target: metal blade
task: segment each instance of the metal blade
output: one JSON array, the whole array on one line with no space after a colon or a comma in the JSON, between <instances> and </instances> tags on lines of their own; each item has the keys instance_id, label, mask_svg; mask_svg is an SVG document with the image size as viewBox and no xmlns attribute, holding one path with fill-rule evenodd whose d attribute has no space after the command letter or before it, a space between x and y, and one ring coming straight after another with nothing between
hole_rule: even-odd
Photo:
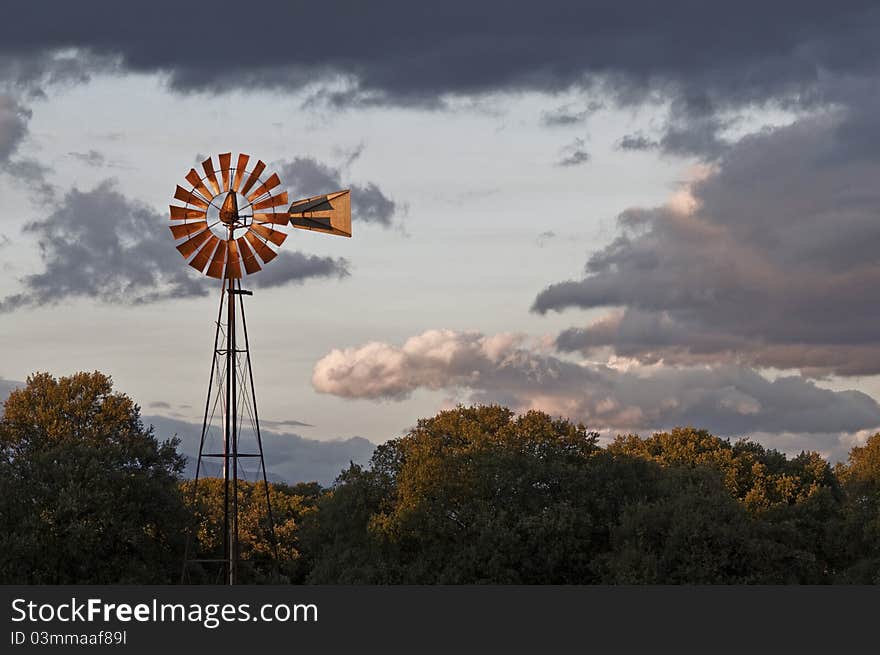
<instances>
[{"instance_id":1,"label":"metal blade","mask_svg":"<svg viewBox=\"0 0 880 655\"><path fill-rule=\"evenodd\" d=\"M228 259L226 269L226 279L230 278L237 279L241 278L241 270L237 245L236 241L232 240L228 242Z\"/></svg>"},{"instance_id":2,"label":"metal blade","mask_svg":"<svg viewBox=\"0 0 880 655\"><path fill-rule=\"evenodd\" d=\"M241 237L236 240L238 244L238 248L240 252L243 264L248 275L252 274L262 269L253 250L248 245L245 237Z\"/></svg>"},{"instance_id":3,"label":"metal blade","mask_svg":"<svg viewBox=\"0 0 880 655\"><path fill-rule=\"evenodd\" d=\"M220 239L215 236L208 231L209 239L205 245L201 247L196 255L188 264L203 273Z\"/></svg>"},{"instance_id":4,"label":"metal blade","mask_svg":"<svg viewBox=\"0 0 880 655\"><path fill-rule=\"evenodd\" d=\"M209 239L212 235L209 229L197 234L188 240L176 246L178 250L184 258L188 258L194 252L198 249L200 245Z\"/></svg>"},{"instance_id":5,"label":"metal blade","mask_svg":"<svg viewBox=\"0 0 880 655\"><path fill-rule=\"evenodd\" d=\"M247 196L249 201L252 201L267 193L281 184L280 179L276 173L273 173L267 180L256 188Z\"/></svg>"},{"instance_id":6,"label":"metal blade","mask_svg":"<svg viewBox=\"0 0 880 655\"><path fill-rule=\"evenodd\" d=\"M278 246L282 244L287 237L286 233L276 230L271 229L259 224L252 224L250 228L265 240L269 241Z\"/></svg>"},{"instance_id":7,"label":"metal blade","mask_svg":"<svg viewBox=\"0 0 880 655\"><path fill-rule=\"evenodd\" d=\"M173 225L169 227L175 239L179 239L186 236L192 235L207 229L207 221L200 221L198 222L188 223L180 225Z\"/></svg>"},{"instance_id":8,"label":"metal blade","mask_svg":"<svg viewBox=\"0 0 880 655\"><path fill-rule=\"evenodd\" d=\"M206 214L204 210L169 205L170 209L170 220L183 220L205 218Z\"/></svg>"},{"instance_id":9,"label":"metal blade","mask_svg":"<svg viewBox=\"0 0 880 655\"><path fill-rule=\"evenodd\" d=\"M220 194L220 187L216 175L212 159L210 157L202 162L202 166L206 174L206 178L211 187L214 191L213 197Z\"/></svg>"},{"instance_id":10,"label":"metal blade","mask_svg":"<svg viewBox=\"0 0 880 655\"><path fill-rule=\"evenodd\" d=\"M209 203L203 200L196 195L177 185L175 195L174 193L174 198L195 206L201 207L207 210Z\"/></svg>"},{"instance_id":11,"label":"metal blade","mask_svg":"<svg viewBox=\"0 0 880 655\"><path fill-rule=\"evenodd\" d=\"M253 214L253 221L262 224L268 223L280 225L286 225L289 221L288 215L280 212L276 213L257 213Z\"/></svg>"},{"instance_id":12,"label":"metal blade","mask_svg":"<svg viewBox=\"0 0 880 655\"><path fill-rule=\"evenodd\" d=\"M222 277L224 264L227 250L227 242L220 239L217 249L214 254L210 264L205 272L208 276L219 279Z\"/></svg>"},{"instance_id":13,"label":"metal blade","mask_svg":"<svg viewBox=\"0 0 880 655\"><path fill-rule=\"evenodd\" d=\"M241 182L246 169L247 164L249 160L249 155L245 154L239 154L236 166L234 179L232 189L237 191Z\"/></svg>"},{"instance_id":14,"label":"metal blade","mask_svg":"<svg viewBox=\"0 0 880 655\"><path fill-rule=\"evenodd\" d=\"M276 257L277 255L265 242L260 240L258 236L252 231L245 232L245 237L265 264L267 263Z\"/></svg>"},{"instance_id":15,"label":"metal blade","mask_svg":"<svg viewBox=\"0 0 880 655\"><path fill-rule=\"evenodd\" d=\"M225 192L229 190L230 175L231 153L221 153L218 157L220 165L220 169L222 180L222 187Z\"/></svg>"},{"instance_id":16,"label":"metal blade","mask_svg":"<svg viewBox=\"0 0 880 655\"><path fill-rule=\"evenodd\" d=\"M259 178L266 166L266 165L262 160L258 160L258 162L247 178L239 193L246 195L248 191Z\"/></svg>"},{"instance_id":17,"label":"metal blade","mask_svg":"<svg viewBox=\"0 0 880 655\"><path fill-rule=\"evenodd\" d=\"M254 211L288 204L288 196L286 191L279 195L270 197L260 202L253 205Z\"/></svg>"},{"instance_id":18,"label":"metal blade","mask_svg":"<svg viewBox=\"0 0 880 655\"><path fill-rule=\"evenodd\" d=\"M189 171L185 177L186 179L205 200L210 201L214 196L204 184L200 176L194 168Z\"/></svg>"}]
</instances>

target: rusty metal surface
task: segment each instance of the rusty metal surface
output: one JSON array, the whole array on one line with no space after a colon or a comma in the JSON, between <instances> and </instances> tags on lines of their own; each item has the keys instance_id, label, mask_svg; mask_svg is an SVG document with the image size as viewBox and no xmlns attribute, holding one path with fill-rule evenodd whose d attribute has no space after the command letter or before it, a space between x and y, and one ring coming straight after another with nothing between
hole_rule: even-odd
<instances>
[{"instance_id":1,"label":"rusty metal surface","mask_svg":"<svg viewBox=\"0 0 880 655\"><path fill-rule=\"evenodd\" d=\"M215 196L220 194L220 188L218 180L217 180L212 158L209 157L201 163L205 172L207 181L211 186L214 191L212 198Z\"/></svg>"},{"instance_id":2,"label":"rusty metal surface","mask_svg":"<svg viewBox=\"0 0 880 655\"><path fill-rule=\"evenodd\" d=\"M203 243L212 237L210 230L204 230L186 241L185 241L177 246L178 250L184 258L188 258Z\"/></svg>"},{"instance_id":3,"label":"rusty metal surface","mask_svg":"<svg viewBox=\"0 0 880 655\"><path fill-rule=\"evenodd\" d=\"M199 222L192 222L179 225L173 225L169 227L175 239L179 239L188 236L192 235L207 229L207 221L201 221Z\"/></svg>"},{"instance_id":4,"label":"rusty metal surface","mask_svg":"<svg viewBox=\"0 0 880 655\"><path fill-rule=\"evenodd\" d=\"M232 190L238 191L240 185L249 159L249 155L241 153L238 156L232 188Z\"/></svg>"},{"instance_id":5,"label":"rusty metal surface","mask_svg":"<svg viewBox=\"0 0 880 655\"><path fill-rule=\"evenodd\" d=\"M233 191L228 191L219 212L219 218L225 225L231 225L238 220L238 213L237 194Z\"/></svg>"},{"instance_id":6,"label":"rusty metal surface","mask_svg":"<svg viewBox=\"0 0 880 655\"><path fill-rule=\"evenodd\" d=\"M247 195L247 199L252 202L269 192L281 184L280 180L277 173L273 173L267 180L255 188L252 192Z\"/></svg>"},{"instance_id":7,"label":"rusty metal surface","mask_svg":"<svg viewBox=\"0 0 880 655\"><path fill-rule=\"evenodd\" d=\"M266 166L266 164L261 160L258 161L254 168L246 179L242 187L239 191L241 194L246 196L251 187L256 183Z\"/></svg>"},{"instance_id":8,"label":"rusty metal surface","mask_svg":"<svg viewBox=\"0 0 880 655\"><path fill-rule=\"evenodd\" d=\"M208 231L209 238L207 242L201 247L196 255L188 264L203 273L210 260L218 243L220 243L220 239L219 239Z\"/></svg>"},{"instance_id":9,"label":"rusty metal surface","mask_svg":"<svg viewBox=\"0 0 880 655\"><path fill-rule=\"evenodd\" d=\"M273 213L253 213L253 219L255 223L267 223L281 225L285 225L289 222L289 218L287 214L279 212Z\"/></svg>"},{"instance_id":10,"label":"rusty metal surface","mask_svg":"<svg viewBox=\"0 0 880 655\"><path fill-rule=\"evenodd\" d=\"M203 200L196 195L178 185L175 192L174 197L176 199L192 205L206 209L209 207L209 203Z\"/></svg>"},{"instance_id":11,"label":"rusty metal surface","mask_svg":"<svg viewBox=\"0 0 880 655\"><path fill-rule=\"evenodd\" d=\"M173 205L169 205L170 211L170 220L176 220L203 219L206 215L205 210L182 207Z\"/></svg>"},{"instance_id":12,"label":"rusty metal surface","mask_svg":"<svg viewBox=\"0 0 880 655\"><path fill-rule=\"evenodd\" d=\"M249 247L245 237L241 237L236 240L238 247L242 262L248 275L250 275L262 269L253 250Z\"/></svg>"},{"instance_id":13,"label":"rusty metal surface","mask_svg":"<svg viewBox=\"0 0 880 655\"><path fill-rule=\"evenodd\" d=\"M222 182L222 190L227 191L231 190L229 185L231 172L230 170L231 158L231 153L223 153L218 156L220 166L220 170Z\"/></svg>"},{"instance_id":14,"label":"rusty metal surface","mask_svg":"<svg viewBox=\"0 0 880 655\"><path fill-rule=\"evenodd\" d=\"M226 270L226 279L231 278L236 279L241 278L241 271L237 243L234 239L227 242L228 246L228 252Z\"/></svg>"},{"instance_id":15,"label":"rusty metal surface","mask_svg":"<svg viewBox=\"0 0 880 655\"><path fill-rule=\"evenodd\" d=\"M287 237L286 233L276 230L271 229L263 225L257 224L251 224L251 230L264 239L271 242L276 245L280 246Z\"/></svg>"},{"instance_id":16,"label":"rusty metal surface","mask_svg":"<svg viewBox=\"0 0 880 655\"><path fill-rule=\"evenodd\" d=\"M269 246L256 235L255 231L249 231L244 236L264 263L268 263L278 255Z\"/></svg>"},{"instance_id":17,"label":"rusty metal surface","mask_svg":"<svg viewBox=\"0 0 880 655\"><path fill-rule=\"evenodd\" d=\"M253 205L254 211L271 208L286 205L288 202L288 195L286 191L278 195L270 197Z\"/></svg>"},{"instance_id":18,"label":"rusty metal surface","mask_svg":"<svg viewBox=\"0 0 880 655\"><path fill-rule=\"evenodd\" d=\"M227 242L223 240L219 240L218 246L206 271L207 276L219 279L223 276L223 271L227 249Z\"/></svg>"},{"instance_id":19,"label":"rusty metal surface","mask_svg":"<svg viewBox=\"0 0 880 655\"><path fill-rule=\"evenodd\" d=\"M197 171L193 167L187 174L185 178L193 187L196 192L206 201L210 202L214 195L205 185Z\"/></svg>"}]
</instances>

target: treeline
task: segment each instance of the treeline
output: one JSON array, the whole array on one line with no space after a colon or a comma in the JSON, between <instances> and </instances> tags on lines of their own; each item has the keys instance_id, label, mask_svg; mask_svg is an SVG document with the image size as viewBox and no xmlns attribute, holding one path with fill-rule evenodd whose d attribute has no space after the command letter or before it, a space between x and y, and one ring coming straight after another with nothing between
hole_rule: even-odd
<instances>
[{"instance_id":1,"label":"treeline","mask_svg":"<svg viewBox=\"0 0 880 655\"><path fill-rule=\"evenodd\" d=\"M265 486L241 483L242 582L425 584L763 583L779 584L880 583L880 434L850 452L848 463L831 466L815 452L790 457L747 440L731 442L697 429L681 428L647 437L621 436L605 447L583 426L535 412L519 416L500 406L460 407L420 421L408 435L377 447L368 467L350 465L327 490L314 483L269 486L275 522L274 535L265 514ZM193 555L206 560L222 554L222 480L202 480L193 506L193 482L179 479L184 465L173 440L161 442L141 423L137 406L98 372L62 378L39 374L8 398L0 430L0 583L175 583L180 581L185 535L191 529ZM194 565L187 572L189 582L216 582L217 567Z\"/></svg>"}]
</instances>

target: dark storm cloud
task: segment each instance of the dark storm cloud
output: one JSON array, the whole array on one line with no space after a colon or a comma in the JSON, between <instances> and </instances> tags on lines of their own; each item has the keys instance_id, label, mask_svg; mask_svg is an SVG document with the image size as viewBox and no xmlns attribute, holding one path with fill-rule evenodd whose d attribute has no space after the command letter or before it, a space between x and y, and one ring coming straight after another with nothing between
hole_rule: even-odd
<instances>
[{"instance_id":1,"label":"dark storm cloud","mask_svg":"<svg viewBox=\"0 0 880 655\"><path fill-rule=\"evenodd\" d=\"M344 184L341 170L320 162L310 157L298 157L290 161L281 163L280 168L281 178L294 197L308 197L347 188L351 188L352 208L352 217L354 221L375 223L386 227L391 226L398 209L397 203L391 199L373 182L369 182L364 185L352 184ZM359 148L347 157L349 163L361 153Z\"/></svg>"},{"instance_id":2,"label":"dark storm cloud","mask_svg":"<svg viewBox=\"0 0 880 655\"><path fill-rule=\"evenodd\" d=\"M88 297L114 303L139 304L174 298L207 295L214 286L214 281L188 268L181 258L167 229L167 218L141 203L123 196L111 181L105 181L90 191L70 190L46 219L27 223L23 231L36 237L43 265L41 272L25 276L21 281L24 290L0 299L0 311L8 312L22 307L52 304L72 298ZM278 286L288 282L300 282L307 278L346 275L347 270L345 261L296 253L284 252L256 278L262 286Z\"/></svg>"},{"instance_id":3,"label":"dark storm cloud","mask_svg":"<svg viewBox=\"0 0 880 655\"><path fill-rule=\"evenodd\" d=\"M533 309L541 313L569 308L621 308L586 327L566 331L557 339L560 349L589 351L605 347L641 360L685 363L735 361L761 366L799 369L808 374L858 375L880 373L880 314L874 293L880 281L880 222L877 217L880 206L880 158L851 153L850 138L851 112L843 111L745 137L720 158L715 172L691 184L692 204L628 210L619 217L620 235L588 260L584 278L550 285L536 297ZM866 133L880 133L877 117Z\"/></svg>"},{"instance_id":4,"label":"dark storm cloud","mask_svg":"<svg viewBox=\"0 0 880 655\"><path fill-rule=\"evenodd\" d=\"M11 44L5 30L17 30L14 13L10 11L4 14L4 21L0 29L0 40L6 40L7 47L0 46L0 85L10 92L28 99L37 99L46 97L46 88L52 86L68 86L88 82L93 74L111 72L117 70L118 56L101 55L89 50L87 46L83 48L71 50L67 44L57 43L47 48L33 47L25 43L26 39L20 39L21 43Z\"/></svg>"},{"instance_id":5,"label":"dark storm cloud","mask_svg":"<svg viewBox=\"0 0 880 655\"><path fill-rule=\"evenodd\" d=\"M220 0L209 7L166 0L128 5L120 12L118 3L106 1L52 4L50 21L43 2L15 3L6 8L0 38L0 54L18 63L18 78L28 78L49 65L43 54L79 47L79 57L113 61L126 71L167 73L172 88L184 92L254 87L296 89L329 77L348 81L348 87L336 95L375 102L435 104L445 94L468 94L517 89L557 90L609 79L622 101L641 99L651 91L690 94L696 89L719 103L741 104L780 96L808 100L811 87L823 74L868 74L876 69L880 45L876 39L880 18L872 2L821 3L784 0L779 2L697 3L684 0L660 3L643 0L531 3L453 1L425 6L413 2L352 3L339 0L317 3L270 2L247 5ZM251 47L199 47L195 32L218 37L228 33L231 23L257 30ZM75 68L78 58L66 63Z\"/></svg>"},{"instance_id":6,"label":"dark storm cloud","mask_svg":"<svg viewBox=\"0 0 880 655\"><path fill-rule=\"evenodd\" d=\"M244 10L240 4L219 0L207 11L198 5L163 1L127 5L125 13L108 0L73 7L52 7L51 27L38 3L17 3L6 11L0 33L0 79L38 95L46 85L87 79L91 72L119 71L161 74L178 93L220 93L231 90L264 89L307 93L307 101L336 107L390 105L444 108L451 97L531 90L552 93L577 89L615 105L663 104L668 116L648 142L624 138L620 147L655 147L665 153L715 160L730 144L724 136L731 114L756 107L814 109L832 105L859 107L864 94L871 94L880 61L880 14L872 2L773 2L717 3L579 0L532 4L446 2L425 7L401 0L361 6L340 0L317 3L264 2ZM259 25L259 35L251 48L196 47L192 31L219 36L228 32L230 16ZM589 103L582 109L569 105L545 112L542 121L549 126L579 124L594 110ZM841 88L841 79L851 87L861 85L858 95ZM565 159L573 165L585 161L584 154ZM854 139L854 144L867 149L873 141Z\"/></svg>"}]
</instances>

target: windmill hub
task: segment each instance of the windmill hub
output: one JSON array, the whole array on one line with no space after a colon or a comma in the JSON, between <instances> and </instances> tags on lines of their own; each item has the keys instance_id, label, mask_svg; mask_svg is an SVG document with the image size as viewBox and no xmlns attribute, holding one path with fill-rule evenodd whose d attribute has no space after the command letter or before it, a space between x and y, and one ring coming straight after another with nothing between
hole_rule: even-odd
<instances>
[{"instance_id":1,"label":"windmill hub","mask_svg":"<svg viewBox=\"0 0 880 655\"><path fill-rule=\"evenodd\" d=\"M235 191L228 191L219 212L219 218L225 225L232 225L238 222L239 217L238 212L238 208L237 195Z\"/></svg>"}]
</instances>

